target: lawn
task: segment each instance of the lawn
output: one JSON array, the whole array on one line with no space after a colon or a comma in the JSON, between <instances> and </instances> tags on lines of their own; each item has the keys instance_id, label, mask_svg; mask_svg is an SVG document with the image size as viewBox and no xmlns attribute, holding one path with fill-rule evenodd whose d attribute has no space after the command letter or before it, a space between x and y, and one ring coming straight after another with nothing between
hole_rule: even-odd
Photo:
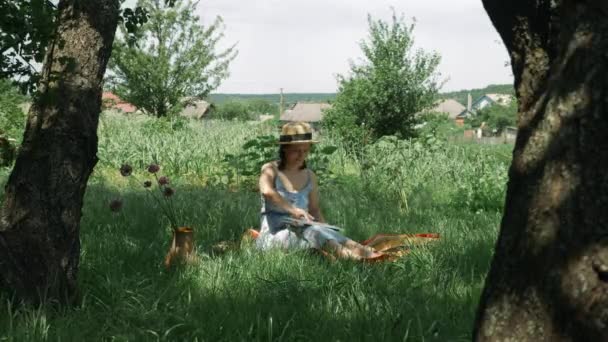
<instances>
[{"instance_id":1,"label":"lawn","mask_svg":"<svg viewBox=\"0 0 608 342\"><path fill-rule=\"evenodd\" d=\"M217 256L209 253L210 247L221 240L238 240L245 228L258 226L260 198L253 187L255 177L242 176L223 161L226 155L243 153L242 145L252 138L273 133L272 124L228 122L175 122L123 117L104 112L99 129L99 162L89 182L84 203L81 231L82 250L79 278L82 301L76 308L58 310L46 305L37 308L18 307L0 294L0 341L384 341L470 341L476 307L488 268L501 217L512 146L449 143L445 137L407 141L387 139L368 147L363 155L355 159L336 139L324 136L322 146L337 146L326 166L334 176L325 178L321 190L322 206L327 220L344 228L347 235L359 241L379 232L436 232L442 234L439 242L415 248L411 254L394 263L364 264L348 261L330 262L302 252L259 252L247 244L238 250ZM156 160L177 191L173 197L182 224L194 227L201 263L166 271L162 264L171 239L167 221L149 199L140 182L147 177L145 166ZM116 214L108 209L109 200L123 198L123 209ZM128 162L135 170L132 177L122 177L117 168ZM0 184L4 184L9 170L0 170Z\"/></svg>"}]
</instances>

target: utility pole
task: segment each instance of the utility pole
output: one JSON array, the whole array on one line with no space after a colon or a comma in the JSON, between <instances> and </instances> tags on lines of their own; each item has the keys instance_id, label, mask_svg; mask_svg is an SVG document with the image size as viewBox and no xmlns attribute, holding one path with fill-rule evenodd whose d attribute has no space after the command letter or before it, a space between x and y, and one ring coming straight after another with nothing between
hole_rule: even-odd
<instances>
[{"instance_id":1,"label":"utility pole","mask_svg":"<svg viewBox=\"0 0 608 342\"><path fill-rule=\"evenodd\" d=\"M284 105L283 88L280 88L280 99L279 114L278 119L280 120L281 115L283 112Z\"/></svg>"}]
</instances>

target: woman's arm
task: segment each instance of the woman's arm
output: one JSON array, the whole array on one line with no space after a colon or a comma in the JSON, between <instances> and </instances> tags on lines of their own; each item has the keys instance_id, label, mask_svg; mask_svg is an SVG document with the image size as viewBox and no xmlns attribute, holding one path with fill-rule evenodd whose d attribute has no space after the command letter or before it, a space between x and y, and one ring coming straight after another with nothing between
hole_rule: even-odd
<instances>
[{"instance_id":1,"label":"woman's arm","mask_svg":"<svg viewBox=\"0 0 608 342\"><path fill-rule=\"evenodd\" d=\"M294 206L282 197L274 188L274 180L277 175L274 167L271 163L267 163L262 168L261 175L259 181L259 186L261 194L268 200L272 201L277 206L296 218L304 218L312 221L312 219L309 214L305 211Z\"/></svg>"},{"instance_id":2,"label":"woman's arm","mask_svg":"<svg viewBox=\"0 0 608 342\"><path fill-rule=\"evenodd\" d=\"M319 192L317 179L315 174L310 170L311 179L312 177L313 186L312 190L309 195L309 209L311 216L315 217L316 221L324 223L326 222L322 214L320 207Z\"/></svg>"}]
</instances>

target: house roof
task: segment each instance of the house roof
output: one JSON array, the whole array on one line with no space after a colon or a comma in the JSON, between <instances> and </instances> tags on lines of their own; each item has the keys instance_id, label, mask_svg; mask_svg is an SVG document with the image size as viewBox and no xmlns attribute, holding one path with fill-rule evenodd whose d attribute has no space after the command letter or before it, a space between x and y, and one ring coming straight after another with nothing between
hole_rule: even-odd
<instances>
[{"instance_id":1,"label":"house roof","mask_svg":"<svg viewBox=\"0 0 608 342\"><path fill-rule=\"evenodd\" d=\"M467 117L471 116L475 114L473 111L468 110L465 108L464 110L459 113L459 114L454 117L457 118L463 118L463 119Z\"/></svg>"},{"instance_id":2,"label":"house roof","mask_svg":"<svg viewBox=\"0 0 608 342\"><path fill-rule=\"evenodd\" d=\"M103 92L102 95L102 100L113 100L117 102L121 102L122 101L118 96L111 92Z\"/></svg>"},{"instance_id":3,"label":"house roof","mask_svg":"<svg viewBox=\"0 0 608 342\"><path fill-rule=\"evenodd\" d=\"M497 104L505 106L509 104L513 99L512 95L504 94L497 94L494 93L490 94L485 94L480 97L472 103L471 110L467 110L466 108L456 116L459 117L464 117L474 115L479 108L479 104L485 99L489 100L493 104Z\"/></svg>"},{"instance_id":4,"label":"house roof","mask_svg":"<svg viewBox=\"0 0 608 342\"><path fill-rule=\"evenodd\" d=\"M121 99L115 94L111 92L102 92L102 103L108 108L116 109L121 111L125 113L132 113L137 111L137 107Z\"/></svg>"},{"instance_id":5,"label":"house roof","mask_svg":"<svg viewBox=\"0 0 608 342\"><path fill-rule=\"evenodd\" d=\"M293 108L285 110L281 115L280 118L281 121L298 121L313 122L317 122L321 121L323 115L323 111L332 107L327 103L315 103L297 102Z\"/></svg>"},{"instance_id":6,"label":"house roof","mask_svg":"<svg viewBox=\"0 0 608 342\"><path fill-rule=\"evenodd\" d=\"M457 101L453 99L446 99L436 103L435 107L434 107L426 112L432 112L447 113L450 118L455 118L467 108Z\"/></svg>"},{"instance_id":7,"label":"house roof","mask_svg":"<svg viewBox=\"0 0 608 342\"><path fill-rule=\"evenodd\" d=\"M208 102L203 100L189 100L184 108L180 114L185 117L195 119L199 119L199 120L203 118L205 114L207 114L212 105Z\"/></svg>"},{"instance_id":8,"label":"house roof","mask_svg":"<svg viewBox=\"0 0 608 342\"><path fill-rule=\"evenodd\" d=\"M493 103L501 105L508 105L512 100L513 99L511 95L505 94L485 94L479 98L472 103L472 108L473 110L478 108L478 104L485 99L487 99Z\"/></svg>"}]
</instances>

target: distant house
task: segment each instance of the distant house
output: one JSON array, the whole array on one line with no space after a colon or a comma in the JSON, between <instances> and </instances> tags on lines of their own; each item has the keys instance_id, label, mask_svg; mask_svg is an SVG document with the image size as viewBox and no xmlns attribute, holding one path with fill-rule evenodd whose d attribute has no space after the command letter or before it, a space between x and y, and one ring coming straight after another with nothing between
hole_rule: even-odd
<instances>
[{"instance_id":1,"label":"distant house","mask_svg":"<svg viewBox=\"0 0 608 342\"><path fill-rule=\"evenodd\" d=\"M107 109L112 109L120 111L124 113L134 113L139 109L133 105L119 98L118 96L111 92L102 92L102 108Z\"/></svg>"},{"instance_id":2,"label":"distant house","mask_svg":"<svg viewBox=\"0 0 608 342\"><path fill-rule=\"evenodd\" d=\"M322 120L323 116L323 112L331 107L331 105L327 103L317 103L301 102L297 102L293 107L284 111L280 116L280 121L283 122L298 121L302 121L307 122L314 126L318 125L318 123Z\"/></svg>"},{"instance_id":3,"label":"distant house","mask_svg":"<svg viewBox=\"0 0 608 342\"><path fill-rule=\"evenodd\" d=\"M214 108L213 104L203 100L191 99L184 99L185 104L184 108L180 114L181 116L197 120L201 120Z\"/></svg>"},{"instance_id":4,"label":"distant house","mask_svg":"<svg viewBox=\"0 0 608 342\"><path fill-rule=\"evenodd\" d=\"M423 112L424 113L434 112L439 113L443 113L448 114L449 119L454 119L466 108L457 101L453 99L446 99L437 102L434 107Z\"/></svg>"},{"instance_id":5,"label":"distant house","mask_svg":"<svg viewBox=\"0 0 608 342\"><path fill-rule=\"evenodd\" d=\"M465 118L475 115L476 112L489 106L496 104L505 106L509 105L513 98L511 95L505 94L486 94L477 99L475 102L471 102L471 98L469 93L467 107L463 111L456 116L455 121L459 124L463 124Z\"/></svg>"}]
</instances>

